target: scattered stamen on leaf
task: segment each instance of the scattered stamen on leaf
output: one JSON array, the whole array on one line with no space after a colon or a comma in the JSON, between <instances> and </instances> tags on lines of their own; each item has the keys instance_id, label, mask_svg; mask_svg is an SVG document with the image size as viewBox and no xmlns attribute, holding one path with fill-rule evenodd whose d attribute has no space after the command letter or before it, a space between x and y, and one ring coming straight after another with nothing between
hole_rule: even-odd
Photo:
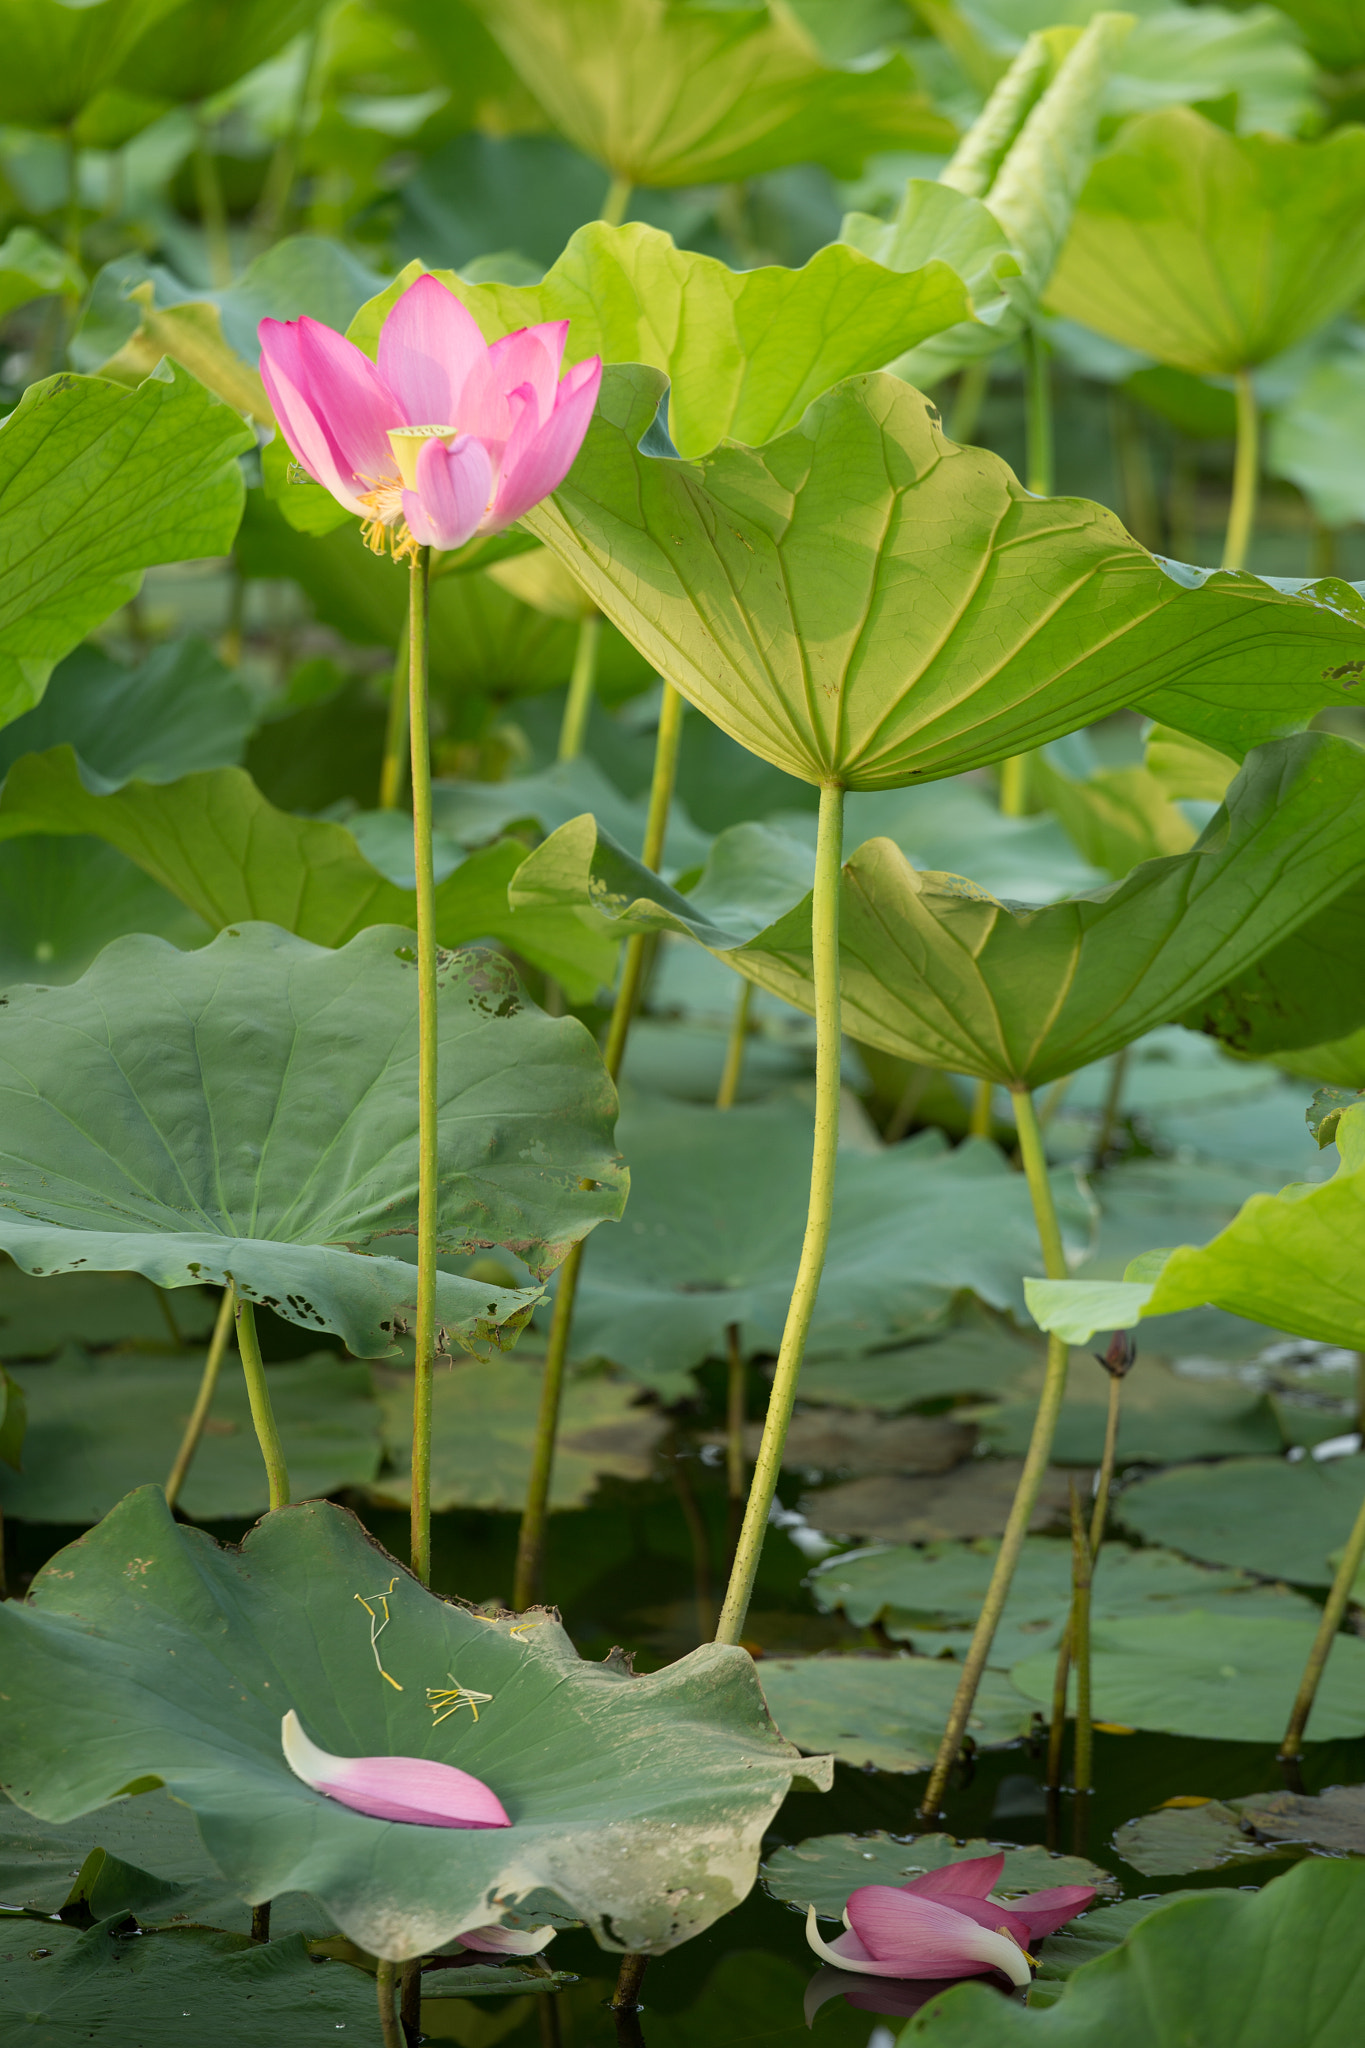
<instances>
[{"instance_id":1,"label":"scattered stamen on leaf","mask_svg":"<svg viewBox=\"0 0 1365 2048\"><path fill-rule=\"evenodd\" d=\"M478 1705L492 1702L493 1695L465 1687L449 1671L447 1675L451 1682L451 1689L426 1688L427 1697L435 1718L432 1726L438 1726L463 1706L469 1706L475 1723L479 1718Z\"/></svg>"},{"instance_id":2,"label":"scattered stamen on leaf","mask_svg":"<svg viewBox=\"0 0 1365 2048\"><path fill-rule=\"evenodd\" d=\"M370 1596L354 1595L354 1599L365 1608L371 1619L370 1641L379 1675L397 1690L402 1691L404 1687L384 1669L377 1647L378 1637L389 1624L390 1616L388 1601L399 1579L396 1574L384 1593L375 1593ZM372 1599L384 1609L382 1621L370 1603Z\"/></svg>"}]
</instances>

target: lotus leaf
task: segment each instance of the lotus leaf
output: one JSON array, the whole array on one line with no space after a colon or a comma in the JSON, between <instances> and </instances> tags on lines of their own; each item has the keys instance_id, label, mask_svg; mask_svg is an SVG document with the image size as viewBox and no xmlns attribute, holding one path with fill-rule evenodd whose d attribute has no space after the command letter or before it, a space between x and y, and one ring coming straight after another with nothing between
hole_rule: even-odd
<instances>
[{"instance_id":1,"label":"lotus leaf","mask_svg":"<svg viewBox=\"0 0 1365 2048\"><path fill-rule=\"evenodd\" d=\"M1103 1905L1080 1916L1059 1933L1045 1938L1037 1950L1038 1974L1027 1996L1030 2011L1056 2004L1068 1979L1080 1968L1113 1951L1144 1920L1168 1903L1200 1895L1193 1891L1178 1890L1165 1894L1150 1894Z\"/></svg>"},{"instance_id":2,"label":"lotus leaf","mask_svg":"<svg viewBox=\"0 0 1365 2048\"><path fill-rule=\"evenodd\" d=\"M1017 1333L1006 1320L982 1317L964 1322L945 1334L904 1347L863 1354L809 1357L802 1369L801 1401L894 1413L921 1403L1005 1392L1040 1356L1039 1344Z\"/></svg>"},{"instance_id":3,"label":"lotus leaf","mask_svg":"<svg viewBox=\"0 0 1365 2048\"><path fill-rule=\"evenodd\" d=\"M70 255L30 227L21 225L10 229L0 247L0 318L37 298L56 293L82 293L86 284L78 265Z\"/></svg>"},{"instance_id":4,"label":"lotus leaf","mask_svg":"<svg viewBox=\"0 0 1365 2048\"><path fill-rule=\"evenodd\" d=\"M1190 108L1173 108L1136 119L1092 172L1047 297L1054 309L1169 364L1199 373L1229 374L1274 357L1354 303L1365 284L1365 233L1355 196L1365 172L1365 131L1347 126L1313 143L1268 136L1235 136Z\"/></svg>"},{"instance_id":5,"label":"lotus leaf","mask_svg":"<svg viewBox=\"0 0 1365 2048\"><path fill-rule=\"evenodd\" d=\"M36 128L68 124L113 78L139 40L169 12L177 0L90 0L77 8L57 0L5 0L0 9L0 35L8 54L0 97L0 120Z\"/></svg>"},{"instance_id":6,"label":"lotus leaf","mask_svg":"<svg viewBox=\"0 0 1365 2048\"><path fill-rule=\"evenodd\" d=\"M897 57L871 71L826 68L794 23L759 6L709 10L673 7L660 0L473 0L476 10L558 129L623 181L663 187L747 178L789 164L814 159L841 176L855 176L872 151L950 146L955 131L920 92L904 59Z\"/></svg>"},{"instance_id":7,"label":"lotus leaf","mask_svg":"<svg viewBox=\"0 0 1365 2048\"><path fill-rule=\"evenodd\" d=\"M113 847L87 836L65 839L37 835L0 847L0 986L40 980L48 985L71 982L86 970L103 946L132 932L151 933L183 948L198 946L210 935L207 927L195 913Z\"/></svg>"},{"instance_id":8,"label":"lotus leaf","mask_svg":"<svg viewBox=\"0 0 1365 2048\"><path fill-rule=\"evenodd\" d=\"M968 1459L946 1474L913 1477L896 1474L871 1475L801 1496L798 1506L814 1527L842 1538L856 1537L896 1544L998 1536L1004 1527L1023 1472L1023 1460L983 1457ZM1035 1531L1065 1526L1073 1475L1051 1466L1045 1471L1028 1528Z\"/></svg>"},{"instance_id":9,"label":"lotus leaf","mask_svg":"<svg viewBox=\"0 0 1365 2048\"><path fill-rule=\"evenodd\" d=\"M226 1282L308 1328L334 1330L358 1356L386 1354L411 1313L416 1268L376 1249L415 1231L417 1194L416 993L409 934L376 926L336 953L314 947L268 925L231 927L202 952L183 954L150 937L118 940L72 988L12 990L0 1012L0 1095L5 1100L0 1243L27 1272L106 1269L141 1272L164 1287ZM482 955L451 954L440 969L442 1181L437 1239L448 1252L505 1242L543 1274L601 1217L620 1213L626 1186L609 1138L615 1099L591 1039L574 1020L551 1020L527 1004L508 968ZM437 1320L456 1339L522 1321L536 1296L442 1275Z\"/></svg>"},{"instance_id":10,"label":"lotus leaf","mask_svg":"<svg viewBox=\"0 0 1365 2048\"><path fill-rule=\"evenodd\" d=\"M264 919L322 945L337 946L377 923L413 922L414 892L391 881L367 859L346 827L331 820L299 817L269 803L244 769L226 768L185 776L159 786L140 780L107 795L90 788L77 755L65 746L25 756L9 772L0 799L0 838L36 833L92 833L119 850L216 932L236 920ZM511 840L481 850L441 881L436 900L437 937L444 946L461 946L485 938L503 941L562 981L575 1000L590 1001L614 976L616 943L575 912L508 909L507 888L526 850Z\"/></svg>"},{"instance_id":11,"label":"lotus leaf","mask_svg":"<svg viewBox=\"0 0 1365 2048\"><path fill-rule=\"evenodd\" d=\"M753 1884L761 1835L795 1778L829 1784L828 1759L804 1765L772 1729L746 1652L710 1645L651 1677L632 1677L621 1659L585 1664L549 1613L518 1627L438 1599L384 1556L345 1510L319 1503L273 1513L234 1551L174 1524L157 1489L133 1494L77 1550L64 1551L36 1577L28 1602L0 1610L19 1678L0 1710L8 1789L41 1818L68 1819L99 1805L135 1778L155 1775L195 1812L209 1855L250 1900L306 1889L370 1952L402 1958L428 1951L467 1927L489 1923L538 1885L555 1891L607 1946L657 1952L689 1938L739 1901ZM513 1819L511 1830L436 1831L377 1821L328 1800L292 1777L280 1751L280 1716L289 1707L332 1753L418 1754L458 1763L492 1785ZM461 1684L492 1695L480 1716L434 1723L423 1689L444 1684L452 1666ZM376 1670L367 1617L354 1598L394 1579L383 1647L387 1683ZM149 1692L146 1659L174 1648L177 1662Z\"/></svg>"},{"instance_id":12,"label":"lotus leaf","mask_svg":"<svg viewBox=\"0 0 1365 2048\"><path fill-rule=\"evenodd\" d=\"M1321 63L1330 69L1345 70L1365 63L1365 27L1352 0L1284 0L1281 12L1300 25L1311 50Z\"/></svg>"},{"instance_id":13,"label":"lotus leaf","mask_svg":"<svg viewBox=\"0 0 1365 2048\"><path fill-rule=\"evenodd\" d=\"M672 685L741 744L803 780L869 790L953 774L1041 744L1127 703L1216 743L1228 723L1257 739L1347 691L1323 672L1362 657L1365 604L1349 585L1329 581L1300 596L1241 575L1163 568L1098 505L1030 497L999 458L946 441L933 408L913 389L885 375L850 379L813 401L799 427L756 450L724 445L699 462L680 462L655 422L665 387L656 371L609 365L589 433L567 482L526 517L527 528L554 549L605 613Z\"/></svg>"},{"instance_id":14,"label":"lotus leaf","mask_svg":"<svg viewBox=\"0 0 1365 2048\"><path fill-rule=\"evenodd\" d=\"M1182 1467L1144 1478L1125 1488L1115 1510L1124 1525L1147 1542L1165 1544L1198 1558L1305 1585L1328 1586L1333 1575L1332 1556L1346 1543L1365 1488L1365 1469L1356 1457L1321 1464L1256 1458Z\"/></svg>"},{"instance_id":15,"label":"lotus leaf","mask_svg":"<svg viewBox=\"0 0 1365 2048\"><path fill-rule=\"evenodd\" d=\"M178 0L169 13L163 9L155 26L133 48L122 69L122 81L138 93L194 102L212 97L283 49L292 39L311 28L326 0L209 0Z\"/></svg>"},{"instance_id":16,"label":"lotus leaf","mask_svg":"<svg viewBox=\"0 0 1365 2048\"><path fill-rule=\"evenodd\" d=\"M168 1340L174 1327L174 1349L182 1349L188 1340L207 1336L216 1317L216 1298L207 1291L178 1291L173 1304L140 1275L79 1273L36 1279L9 1262L0 1267L0 1357L13 1361L50 1357L72 1342L88 1349L115 1346L152 1351Z\"/></svg>"},{"instance_id":17,"label":"lotus leaf","mask_svg":"<svg viewBox=\"0 0 1365 2048\"><path fill-rule=\"evenodd\" d=\"M1292 1183L1277 1194L1253 1194L1230 1224L1203 1247L1184 1246L1147 1253L1127 1268L1123 1281L1027 1281L1026 1292L1035 1321L1079 1344L1097 1329L1128 1327L1144 1317L1210 1303L1229 1312L1349 1349L1365 1349L1365 1297L1353 1252L1365 1203L1365 1103L1344 1110L1335 1131L1340 1163L1332 1179L1319 1183Z\"/></svg>"},{"instance_id":18,"label":"lotus leaf","mask_svg":"<svg viewBox=\"0 0 1365 2048\"><path fill-rule=\"evenodd\" d=\"M767 1705L784 1734L806 1752L832 1750L840 1760L857 1768L910 1772L926 1770L936 1753L957 1686L959 1667L948 1659L900 1656L833 1655L792 1659L764 1657L758 1669ZM987 1672L977 1692L968 1730L978 1749L1015 1742L1030 1730L1031 1707L1002 1673Z\"/></svg>"},{"instance_id":19,"label":"lotus leaf","mask_svg":"<svg viewBox=\"0 0 1365 2048\"><path fill-rule=\"evenodd\" d=\"M1285 1439L1273 1405L1261 1389L1232 1380L1211 1382L1177 1375L1160 1359L1147 1359L1125 1387L1116 1453L1121 1465L1141 1461L1154 1463L1281 1450ZM1084 1353L1074 1360L1051 1454L1057 1464L1097 1466L1102 1455L1106 1427L1109 1380ZM1038 1366L996 1403L974 1412L985 1444L998 1453L1022 1456L1027 1448L1044 1376Z\"/></svg>"},{"instance_id":20,"label":"lotus leaf","mask_svg":"<svg viewBox=\"0 0 1365 2048\"><path fill-rule=\"evenodd\" d=\"M1282 1618L1187 1609L1179 1614L1144 1616L1095 1623L1091 1647L1092 1698L1095 1718L1177 1735L1221 1741L1275 1742L1283 1735L1320 1617ZM1347 1636L1336 1642L1317 1691L1309 1733L1314 1741L1365 1734L1365 1644ZM1056 1655L1045 1652L1013 1666L1011 1679L1024 1695L1044 1707L1051 1701Z\"/></svg>"},{"instance_id":21,"label":"lotus leaf","mask_svg":"<svg viewBox=\"0 0 1365 2048\"><path fill-rule=\"evenodd\" d=\"M95 1523L137 1485L166 1479L193 1408L203 1357L152 1358L125 1353L99 1361L70 1349L51 1364L23 1368L30 1419L21 1475L0 1474L0 1508L25 1521L66 1524ZM295 1496L308 1499L374 1479L380 1460L380 1414L365 1366L321 1353L268 1368L270 1395ZM255 1517L268 1508L268 1487L242 1376L229 1370L219 1383L211 1414L177 1504L186 1515L200 1521Z\"/></svg>"},{"instance_id":22,"label":"lotus leaf","mask_svg":"<svg viewBox=\"0 0 1365 2048\"><path fill-rule=\"evenodd\" d=\"M1243 1809L1254 1802L1206 1800L1190 1804L1177 1802L1123 1824L1114 1834L1114 1852L1145 1876L1165 1876L1271 1859L1282 1860L1288 1852L1277 1844L1260 1840L1243 1820Z\"/></svg>"},{"instance_id":23,"label":"lotus leaf","mask_svg":"<svg viewBox=\"0 0 1365 2048\"><path fill-rule=\"evenodd\" d=\"M38 702L54 664L137 591L148 564L224 554L231 546L241 513L244 488L235 458L250 442L241 421L183 373L168 372L127 391L99 379L61 375L31 385L0 428L0 720L6 723ZM36 0L33 11L87 24L111 5L77 11Z\"/></svg>"},{"instance_id":24,"label":"lotus leaf","mask_svg":"<svg viewBox=\"0 0 1365 2048\"><path fill-rule=\"evenodd\" d=\"M608 833L638 857L643 840L648 808L644 800L624 798L590 756L556 762L542 771L500 782L437 780L433 786L433 814L436 827L467 846L479 846L515 825L530 821L547 835L572 819L590 812ZM683 805L675 801L670 810L664 845L664 872L693 868L705 862L712 840L693 826Z\"/></svg>"},{"instance_id":25,"label":"lotus leaf","mask_svg":"<svg viewBox=\"0 0 1365 2048\"><path fill-rule=\"evenodd\" d=\"M102 795L134 779L163 785L191 772L239 763L256 716L250 692L201 639L166 641L131 670L88 643L75 650L54 671L40 703L0 732L0 772L7 772L21 756L68 744L75 751L86 787Z\"/></svg>"},{"instance_id":26,"label":"lotus leaf","mask_svg":"<svg viewBox=\"0 0 1365 2048\"><path fill-rule=\"evenodd\" d=\"M1365 889L1357 884L1342 891L1335 900L1184 1016L1183 1023L1214 1035L1240 1055L1255 1057L1279 1056L1285 1050L1305 1054L1308 1048L1347 1037L1357 1029L1365 1009ZM1325 1070L1314 1079L1333 1078Z\"/></svg>"},{"instance_id":27,"label":"lotus leaf","mask_svg":"<svg viewBox=\"0 0 1365 2048\"><path fill-rule=\"evenodd\" d=\"M1348 525L1365 517L1365 491L1362 487L1362 451L1365 447L1365 355L1355 352L1327 358L1311 369L1285 405L1277 409L1267 441L1267 465L1274 475L1288 478L1305 494L1317 518L1330 528Z\"/></svg>"},{"instance_id":28,"label":"lotus leaf","mask_svg":"<svg viewBox=\"0 0 1365 2048\"><path fill-rule=\"evenodd\" d=\"M923 1834L909 1840L879 1832L817 1836L778 1849L762 1867L763 1886L775 1897L803 1912L813 1903L822 1919L840 1919L850 1891L867 1883L901 1884L920 1873L989 1854L1000 1845L984 1840L956 1841L948 1834ZM1005 1864L995 1891L1004 1896L1066 1884L1091 1884L1105 1894L1118 1889L1112 1874L1082 1856L1055 1855L1038 1846L1005 1846Z\"/></svg>"}]
</instances>

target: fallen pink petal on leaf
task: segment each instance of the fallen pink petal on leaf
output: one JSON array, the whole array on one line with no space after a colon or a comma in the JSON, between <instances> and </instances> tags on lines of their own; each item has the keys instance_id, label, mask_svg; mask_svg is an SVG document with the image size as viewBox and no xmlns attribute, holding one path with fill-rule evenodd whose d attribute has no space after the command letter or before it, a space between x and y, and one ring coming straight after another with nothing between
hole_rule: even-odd
<instances>
[{"instance_id":1,"label":"fallen pink petal on leaf","mask_svg":"<svg viewBox=\"0 0 1365 2048\"><path fill-rule=\"evenodd\" d=\"M350 1758L332 1755L313 1744L292 1708L282 1720L282 1749L290 1770L311 1788L359 1812L375 1818L432 1827L485 1829L512 1825L499 1799L482 1781L454 1767L435 1761L403 1756Z\"/></svg>"}]
</instances>

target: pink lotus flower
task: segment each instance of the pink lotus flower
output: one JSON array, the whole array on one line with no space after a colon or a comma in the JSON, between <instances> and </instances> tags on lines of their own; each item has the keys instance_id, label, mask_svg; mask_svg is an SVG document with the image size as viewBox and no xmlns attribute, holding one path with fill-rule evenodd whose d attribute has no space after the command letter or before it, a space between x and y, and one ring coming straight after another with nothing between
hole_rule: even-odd
<instances>
[{"instance_id":1,"label":"pink lotus flower","mask_svg":"<svg viewBox=\"0 0 1365 2048\"><path fill-rule=\"evenodd\" d=\"M511 1826L510 1819L494 1793L476 1777L443 1763L410 1757L342 1758L319 1749L306 1735L293 1709L282 1718L282 1748L291 1772L315 1790L359 1812L380 1819L435 1827L481 1829Z\"/></svg>"},{"instance_id":2,"label":"pink lotus flower","mask_svg":"<svg viewBox=\"0 0 1365 2048\"><path fill-rule=\"evenodd\" d=\"M559 485L579 451L594 407L601 378L601 358L587 359L560 376L569 322L540 323L487 345L473 316L433 276L424 273L400 296L383 322L376 363L338 332L306 316L294 322L260 321L261 373L282 435L303 469L365 523L361 531L371 549L401 558L424 544L448 550L508 526Z\"/></svg>"},{"instance_id":3,"label":"pink lotus flower","mask_svg":"<svg viewBox=\"0 0 1365 2048\"><path fill-rule=\"evenodd\" d=\"M464 1948L474 1951L499 1955L527 1955L541 1952L557 1932L552 1924L547 1924L530 1930L517 1930L494 1924L463 1931L456 1937Z\"/></svg>"},{"instance_id":4,"label":"pink lotus flower","mask_svg":"<svg viewBox=\"0 0 1365 2048\"><path fill-rule=\"evenodd\" d=\"M827 1944L819 1935L814 1906L808 1910L807 1939L813 1950L830 1964L853 1973L903 1979L955 1978L998 1970L1019 1987L1030 1982L1029 1944L1064 1925L1094 1902L1093 1887L1059 1886L1003 1904L990 1895L1004 1868L1003 1852L992 1855L956 1862L918 1876L902 1888L873 1884L853 1891L844 1910L847 1932Z\"/></svg>"}]
</instances>

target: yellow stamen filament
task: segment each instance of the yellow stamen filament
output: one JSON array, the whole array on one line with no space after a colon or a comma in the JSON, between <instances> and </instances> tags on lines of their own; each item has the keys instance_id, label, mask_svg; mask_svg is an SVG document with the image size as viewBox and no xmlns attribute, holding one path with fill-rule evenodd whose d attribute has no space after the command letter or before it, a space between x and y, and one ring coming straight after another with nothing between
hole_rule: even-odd
<instances>
[{"instance_id":1,"label":"yellow stamen filament","mask_svg":"<svg viewBox=\"0 0 1365 2048\"><path fill-rule=\"evenodd\" d=\"M405 1689L383 1667L377 1647L378 1637L389 1624L390 1616L388 1600L399 1580L395 1575L385 1593L375 1593L368 1597L357 1594L353 1597L369 1614L371 1622L370 1639L377 1669L381 1677L398 1691ZM373 1599L383 1611L382 1621L370 1603Z\"/></svg>"},{"instance_id":2,"label":"yellow stamen filament","mask_svg":"<svg viewBox=\"0 0 1365 2048\"><path fill-rule=\"evenodd\" d=\"M463 1706L469 1706L475 1723L479 1718L478 1705L492 1702L494 1695L464 1687L448 1671L447 1675L451 1682L451 1689L427 1688L427 1697L435 1718L432 1726L438 1726Z\"/></svg>"}]
</instances>

